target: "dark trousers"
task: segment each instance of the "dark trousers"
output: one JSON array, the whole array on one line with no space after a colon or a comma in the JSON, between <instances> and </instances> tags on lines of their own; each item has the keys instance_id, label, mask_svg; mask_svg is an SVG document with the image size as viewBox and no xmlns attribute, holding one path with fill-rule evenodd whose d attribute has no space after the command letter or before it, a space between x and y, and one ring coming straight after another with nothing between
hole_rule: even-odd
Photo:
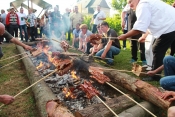
<instances>
[{"instance_id":1,"label":"dark trousers","mask_svg":"<svg viewBox=\"0 0 175 117\"><path fill-rule=\"evenodd\" d=\"M0 43L4 41L4 37L2 36L0 36Z\"/></svg>"},{"instance_id":2,"label":"dark trousers","mask_svg":"<svg viewBox=\"0 0 175 117\"><path fill-rule=\"evenodd\" d=\"M145 61L146 60L145 57L145 44L143 43L137 43L139 42L135 40L131 40L131 50L132 60L133 58L136 62L138 58L137 59L138 46L139 46L140 53L140 57L141 61Z\"/></svg>"},{"instance_id":3,"label":"dark trousers","mask_svg":"<svg viewBox=\"0 0 175 117\"><path fill-rule=\"evenodd\" d=\"M175 31L165 34L161 35L159 38L154 41L153 46L153 70L157 69L159 67L163 64L163 59L166 53L166 52L171 45L175 39Z\"/></svg>"},{"instance_id":4,"label":"dark trousers","mask_svg":"<svg viewBox=\"0 0 175 117\"><path fill-rule=\"evenodd\" d=\"M68 35L68 41L70 41L71 37L71 29L68 29L68 33L67 31Z\"/></svg>"},{"instance_id":5,"label":"dark trousers","mask_svg":"<svg viewBox=\"0 0 175 117\"><path fill-rule=\"evenodd\" d=\"M18 37L18 25L14 25L10 24L9 27L9 32L12 36L17 37ZM6 41L9 42L9 40Z\"/></svg>"},{"instance_id":6,"label":"dark trousers","mask_svg":"<svg viewBox=\"0 0 175 117\"><path fill-rule=\"evenodd\" d=\"M170 55L173 56L174 56L175 52L175 41L173 41L173 43L171 45L171 50Z\"/></svg>"},{"instance_id":7,"label":"dark trousers","mask_svg":"<svg viewBox=\"0 0 175 117\"><path fill-rule=\"evenodd\" d=\"M90 43L89 41L87 44L87 48L86 53L89 54L90 54L90 48L93 47Z\"/></svg>"},{"instance_id":8,"label":"dark trousers","mask_svg":"<svg viewBox=\"0 0 175 117\"><path fill-rule=\"evenodd\" d=\"M23 36L22 32L23 30L25 35L25 39L26 43L28 40L27 27L25 24L24 25L20 25L19 27L20 31L20 36L22 41L23 40Z\"/></svg>"},{"instance_id":9,"label":"dark trousers","mask_svg":"<svg viewBox=\"0 0 175 117\"><path fill-rule=\"evenodd\" d=\"M31 27L30 26L30 31L31 41L35 41L36 31L36 30L35 26Z\"/></svg>"},{"instance_id":10,"label":"dark trousers","mask_svg":"<svg viewBox=\"0 0 175 117\"><path fill-rule=\"evenodd\" d=\"M96 33L97 31L97 25L95 24L93 24L92 31L92 33Z\"/></svg>"},{"instance_id":11,"label":"dark trousers","mask_svg":"<svg viewBox=\"0 0 175 117\"><path fill-rule=\"evenodd\" d=\"M126 40L123 40L123 48L126 48ZM123 30L123 34L126 34L128 31L127 30Z\"/></svg>"}]
</instances>

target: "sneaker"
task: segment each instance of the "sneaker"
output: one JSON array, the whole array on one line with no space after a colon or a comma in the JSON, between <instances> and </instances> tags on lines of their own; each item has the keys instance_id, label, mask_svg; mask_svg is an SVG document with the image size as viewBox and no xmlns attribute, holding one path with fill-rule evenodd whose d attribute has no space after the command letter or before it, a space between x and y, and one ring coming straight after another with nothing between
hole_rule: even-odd
<instances>
[{"instance_id":1,"label":"sneaker","mask_svg":"<svg viewBox=\"0 0 175 117\"><path fill-rule=\"evenodd\" d=\"M147 62L146 61L142 61L142 66L147 65Z\"/></svg>"},{"instance_id":2,"label":"sneaker","mask_svg":"<svg viewBox=\"0 0 175 117\"><path fill-rule=\"evenodd\" d=\"M133 59L131 59L130 63L134 63L137 62Z\"/></svg>"},{"instance_id":3,"label":"sneaker","mask_svg":"<svg viewBox=\"0 0 175 117\"><path fill-rule=\"evenodd\" d=\"M146 71L151 71L152 69L152 67L148 66L146 69Z\"/></svg>"},{"instance_id":4,"label":"sneaker","mask_svg":"<svg viewBox=\"0 0 175 117\"><path fill-rule=\"evenodd\" d=\"M126 50L125 46L123 49L124 50Z\"/></svg>"},{"instance_id":5,"label":"sneaker","mask_svg":"<svg viewBox=\"0 0 175 117\"><path fill-rule=\"evenodd\" d=\"M147 69L148 65L144 65L141 67L146 67Z\"/></svg>"}]
</instances>

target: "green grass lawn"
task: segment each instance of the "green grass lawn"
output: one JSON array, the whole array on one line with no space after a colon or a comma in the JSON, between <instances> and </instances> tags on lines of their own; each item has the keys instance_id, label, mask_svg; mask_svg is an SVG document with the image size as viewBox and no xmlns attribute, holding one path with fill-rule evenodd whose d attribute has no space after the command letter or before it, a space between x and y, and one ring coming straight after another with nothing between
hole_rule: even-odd
<instances>
[{"instance_id":1,"label":"green grass lawn","mask_svg":"<svg viewBox=\"0 0 175 117\"><path fill-rule=\"evenodd\" d=\"M0 69L0 90L1 94L6 94L14 96L15 95L30 85L29 81L26 74L25 68L22 62L23 61L19 61L15 63L2 69ZM4 107L0 109L0 117L38 117L37 109L36 108L35 99L33 93L31 89L27 90L27 91L15 98L15 100L12 104L5 106ZM3 50L4 55L1 60L14 55L19 54L14 44L4 44L0 46L4 49ZM19 57L15 57L15 58L3 61L0 61L0 65L2 66L14 61L20 58L20 55Z\"/></svg>"}]
</instances>

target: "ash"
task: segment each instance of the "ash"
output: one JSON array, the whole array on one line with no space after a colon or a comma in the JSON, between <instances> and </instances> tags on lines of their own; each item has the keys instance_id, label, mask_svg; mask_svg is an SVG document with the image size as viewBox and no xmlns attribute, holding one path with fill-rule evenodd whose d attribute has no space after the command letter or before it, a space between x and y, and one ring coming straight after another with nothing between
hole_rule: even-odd
<instances>
[{"instance_id":1,"label":"ash","mask_svg":"<svg viewBox=\"0 0 175 117\"><path fill-rule=\"evenodd\" d=\"M84 109L84 108L93 104L96 104L101 102L94 96L91 100L87 98L85 93L79 88L80 84L81 84L86 80L90 81L94 86L100 93L100 98L105 101L106 99L110 99L110 97L108 94L109 91L106 90L106 86L98 83L89 77L89 72L85 71L80 71L83 69L77 65L77 63L75 67L74 65L74 69L77 71L74 71L74 75L78 77L77 78L73 77L72 72L73 71L69 71L69 73L62 75L64 76L59 76L58 74L54 74L49 77L46 80L45 78L45 83L50 87L52 91L59 100L63 103L73 112ZM43 53L36 57L31 57L32 62L33 62L36 67L40 65L42 61L42 63L43 65L37 69L41 76L42 77L46 76L47 75L55 70L55 66L51 63L48 61L47 57L48 56Z\"/></svg>"}]
</instances>

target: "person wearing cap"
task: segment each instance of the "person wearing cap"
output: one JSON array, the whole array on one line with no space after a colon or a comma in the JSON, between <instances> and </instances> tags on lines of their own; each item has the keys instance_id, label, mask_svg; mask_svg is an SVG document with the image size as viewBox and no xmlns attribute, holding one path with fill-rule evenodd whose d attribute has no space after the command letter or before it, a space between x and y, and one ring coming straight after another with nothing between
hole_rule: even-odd
<instances>
[{"instance_id":1,"label":"person wearing cap","mask_svg":"<svg viewBox=\"0 0 175 117\"><path fill-rule=\"evenodd\" d=\"M18 38L18 32L19 22L19 18L17 14L16 15L15 10L12 6L10 9L10 12L7 14L6 19L6 24L9 28L9 33L16 38ZM7 40L8 43L10 40ZM14 35L15 33L15 37Z\"/></svg>"},{"instance_id":2,"label":"person wearing cap","mask_svg":"<svg viewBox=\"0 0 175 117\"><path fill-rule=\"evenodd\" d=\"M87 54L90 54L90 49L92 46L89 41L89 38L92 33L92 32L88 30L88 26L85 24L81 24L80 27L81 31L79 35L79 46L78 50L79 50Z\"/></svg>"},{"instance_id":3,"label":"person wearing cap","mask_svg":"<svg viewBox=\"0 0 175 117\"><path fill-rule=\"evenodd\" d=\"M175 39L175 14L174 16L175 9L171 6L167 4L162 1L158 0L128 0L128 4L130 5L131 9L133 9L136 11L136 15L137 19L132 29L133 30L131 30L125 34L119 36L118 39L121 40L125 40L128 38L141 33L143 34L142 37L137 41L142 42L146 41L145 40L145 38L141 38L144 37L148 34L152 34L154 38L156 38L153 44L153 70L157 69L159 67L163 64L163 59L165 55L166 52L171 45L172 43ZM149 81L159 81L161 77L159 76L152 76L154 77L150 77L142 79L142 80Z\"/></svg>"}]
</instances>

